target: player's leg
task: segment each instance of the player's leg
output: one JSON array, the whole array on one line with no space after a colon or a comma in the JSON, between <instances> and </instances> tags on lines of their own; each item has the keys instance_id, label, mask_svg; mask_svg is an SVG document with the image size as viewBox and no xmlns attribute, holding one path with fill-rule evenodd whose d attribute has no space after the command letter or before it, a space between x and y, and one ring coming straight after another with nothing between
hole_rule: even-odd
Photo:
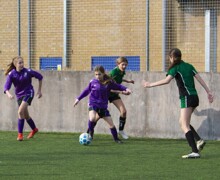
<instances>
[{"instance_id":1,"label":"player's leg","mask_svg":"<svg viewBox=\"0 0 220 180\"><path fill-rule=\"evenodd\" d=\"M190 128L196 141L197 148L199 151L203 151L202 150L204 147L206 143L198 134L192 125L190 125Z\"/></svg>"},{"instance_id":2,"label":"player's leg","mask_svg":"<svg viewBox=\"0 0 220 180\"><path fill-rule=\"evenodd\" d=\"M38 127L37 129L35 123L33 120L30 116L28 110L28 106L30 106L32 101L34 97L33 94L28 94L30 95L26 95L23 99L22 101L27 103L28 104L27 108L24 109L24 117L26 121L32 130L27 137L29 139L33 137L38 131Z\"/></svg>"},{"instance_id":3,"label":"player's leg","mask_svg":"<svg viewBox=\"0 0 220 180\"><path fill-rule=\"evenodd\" d=\"M191 115L193 111L193 108L191 107L187 107L189 108L181 108L180 116L180 120L181 128L185 134L187 140L189 145L192 149L192 153L191 153L187 155L182 156L182 158L199 158L200 156L198 152L198 151L194 138L193 134L190 128L190 125Z\"/></svg>"},{"instance_id":4,"label":"player's leg","mask_svg":"<svg viewBox=\"0 0 220 180\"><path fill-rule=\"evenodd\" d=\"M96 119L94 123L94 128L95 130L95 127L97 123L100 118L97 112L96 114ZM89 133L89 128L87 128L87 133ZM93 129L93 134L94 136L94 131Z\"/></svg>"},{"instance_id":5,"label":"player's leg","mask_svg":"<svg viewBox=\"0 0 220 180\"><path fill-rule=\"evenodd\" d=\"M96 122L97 114L98 114L94 109L90 108L89 109L89 113L88 128L89 132L88 132L91 136L93 139L94 129Z\"/></svg>"},{"instance_id":6,"label":"player's leg","mask_svg":"<svg viewBox=\"0 0 220 180\"><path fill-rule=\"evenodd\" d=\"M118 137L117 129L116 128L111 117L112 116L106 116L102 118L108 123L108 124L110 128L111 133L115 142L121 144L119 143L123 143L122 142Z\"/></svg>"},{"instance_id":7,"label":"player's leg","mask_svg":"<svg viewBox=\"0 0 220 180\"><path fill-rule=\"evenodd\" d=\"M29 139L33 137L34 137L34 135L38 132L38 128L36 126L34 121L33 120L29 115L28 109L26 109L25 112L25 117L26 121L32 130L27 137Z\"/></svg>"},{"instance_id":8,"label":"player's leg","mask_svg":"<svg viewBox=\"0 0 220 180\"><path fill-rule=\"evenodd\" d=\"M197 149L200 151L203 149L206 143L199 135L191 124L190 123L190 128L196 141ZM193 112L195 109L196 108L193 108Z\"/></svg>"},{"instance_id":9,"label":"player's leg","mask_svg":"<svg viewBox=\"0 0 220 180\"><path fill-rule=\"evenodd\" d=\"M18 141L22 141L23 139L23 131L24 125L25 115L25 111L26 111L28 107L28 103L24 101L23 102L21 98L20 100L18 100L19 107L18 110L18 135L17 139Z\"/></svg>"},{"instance_id":10,"label":"player's leg","mask_svg":"<svg viewBox=\"0 0 220 180\"><path fill-rule=\"evenodd\" d=\"M111 102L116 106L116 107L119 111L120 112L119 123L119 133L124 139L128 139L129 138L125 132L124 133L125 122L126 124L126 119L127 111L123 102L121 99L117 99Z\"/></svg>"}]
</instances>

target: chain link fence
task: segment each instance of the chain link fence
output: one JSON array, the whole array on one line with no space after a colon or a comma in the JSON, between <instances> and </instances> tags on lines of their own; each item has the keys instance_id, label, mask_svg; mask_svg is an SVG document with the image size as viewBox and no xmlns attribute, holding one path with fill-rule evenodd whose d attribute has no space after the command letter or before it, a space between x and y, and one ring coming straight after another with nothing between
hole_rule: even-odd
<instances>
[{"instance_id":1,"label":"chain link fence","mask_svg":"<svg viewBox=\"0 0 220 180\"><path fill-rule=\"evenodd\" d=\"M112 67L115 63L112 57L125 56L131 59L132 64L131 71L166 71L169 64L167 57L167 53L171 48L176 47L180 48L183 54L183 59L192 64L201 72L219 72L219 31L219 20L220 4L218 0L117 0L36 0L17 0L5 1L1 0L0 7L0 17L1 21L0 36L0 60L1 62L0 69L4 70L11 61L14 56L20 55L24 58L26 66L37 70L59 70L82 71L88 71L92 70L94 62L94 57L98 58L98 63Z\"/></svg>"}]
</instances>

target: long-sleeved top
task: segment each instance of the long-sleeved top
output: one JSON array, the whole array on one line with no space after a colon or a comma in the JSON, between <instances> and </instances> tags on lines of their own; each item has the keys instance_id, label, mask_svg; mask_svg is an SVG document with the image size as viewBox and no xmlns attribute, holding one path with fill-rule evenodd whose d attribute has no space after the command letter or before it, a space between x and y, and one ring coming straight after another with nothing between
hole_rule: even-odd
<instances>
[{"instance_id":1,"label":"long-sleeved top","mask_svg":"<svg viewBox=\"0 0 220 180\"><path fill-rule=\"evenodd\" d=\"M117 90L124 91L128 88L124 86L116 83L114 82L113 81L106 85L103 85L100 81L96 79L92 79L89 84L82 92L79 97L76 98L79 100L79 101L85 97L90 94L89 99L89 106L94 106L101 109L107 109L108 105L108 101L109 95L111 90Z\"/></svg>"},{"instance_id":2,"label":"long-sleeved top","mask_svg":"<svg viewBox=\"0 0 220 180\"><path fill-rule=\"evenodd\" d=\"M15 89L15 94L17 98L18 99L23 96L30 94L34 94L34 89L32 85L32 77L34 77L39 80L42 80L43 78L43 76L39 73L31 69L24 68L19 72L14 69L11 71L9 73L7 77L6 82L4 86L4 93L8 90L10 90L12 84L14 85Z\"/></svg>"}]
</instances>

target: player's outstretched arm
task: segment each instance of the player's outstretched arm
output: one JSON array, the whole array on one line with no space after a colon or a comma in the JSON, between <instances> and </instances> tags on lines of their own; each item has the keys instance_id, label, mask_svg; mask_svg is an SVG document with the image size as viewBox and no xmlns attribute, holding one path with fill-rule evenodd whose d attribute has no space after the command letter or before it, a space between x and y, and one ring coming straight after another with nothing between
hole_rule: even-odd
<instances>
[{"instance_id":1,"label":"player's outstretched arm","mask_svg":"<svg viewBox=\"0 0 220 180\"><path fill-rule=\"evenodd\" d=\"M129 80L123 79L123 82L130 83L134 84L134 80Z\"/></svg>"},{"instance_id":2,"label":"player's outstretched arm","mask_svg":"<svg viewBox=\"0 0 220 180\"><path fill-rule=\"evenodd\" d=\"M133 92L129 89L124 90L126 91L115 90L111 90L111 92L118 94L129 95Z\"/></svg>"},{"instance_id":3,"label":"player's outstretched arm","mask_svg":"<svg viewBox=\"0 0 220 180\"><path fill-rule=\"evenodd\" d=\"M80 102L78 101L80 100L76 99L73 105L74 107Z\"/></svg>"},{"instance_id":4,"label":"player's outstretched arm","mask_svg":"<svg viewBox=\"0 0 220 180\"><path fill-rule=\"evenodd\" d=\"M169 74L166 78L155 82L150 83L152 82L148 82L144 80L143 81L143 86L146 88L151 88L152 87L164 85L170 83L170 81L174 78L170 75Z\"/></svg>"}]
</instances>

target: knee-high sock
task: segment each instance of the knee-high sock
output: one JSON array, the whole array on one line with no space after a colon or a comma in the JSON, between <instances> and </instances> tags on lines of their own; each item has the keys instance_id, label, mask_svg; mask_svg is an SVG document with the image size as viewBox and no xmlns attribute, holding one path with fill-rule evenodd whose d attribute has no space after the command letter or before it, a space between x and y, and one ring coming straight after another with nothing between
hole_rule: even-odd
<instances>
[{"instance_id":1,"label":"knee-high sock","mask_svg":"<svg viewBox=\"0 0 220 180\"><path fill-rule=\"evenodd\" d=\"M88 132L91 136L93 139L94 129L94 128L96 124L97 123L89 120L88 123L88 131L90 132Z\"/></svg>"},{"instance_id":2,"label":"knee-high sock","mask_svg":"<svg viewBox=\"0 0 220 180\"><path fill-rule=\"evenodd\" d=\"M119 138L118 139L118 134L116 128L114 127L112 128L110 128L110 130L114 140L118 140Z\"/></svg>"},{"instance_id":3,"label":"knee-high sock","mask_svg":"<svg viewBox=\"0 0 220 180\"><path fill-rule=\"evenodd\" d=\"M124 128L126 121L126 117L119 117L119 131L125 130L124 129Z\"/></svg>"},{"instance_id":4,"label":"knee-high sock","mask_svg":"<svg viewBox=\"0 0 220 180\"><path fill-rule=\"evenodd\" d=\"M190 128L196 141L202 140L201 139L201 138L195 130L193 126L191 125L190 124Z\"/></svg>"},{"instance_id":5,"label":"knee-high sock","mask_svg":"<svg viewBox=\"0 0 220 180\"><path fill-rule=\"evenodd\" d=\"M24 123L24 119L18 119L18 133L23 133Z\"/></svg>"},{"instance_id":6,"label":"knee-high sock","mask_svg":"<svg viewBox=\"0 0 220 180\"><path fill-rule=\"evenodd\" d=\"M26 120L28 124L31 128L33 131L36 127L34 122L31 117L30 119Z\"/></svg>"},{"instance_id":7,"label":"knee-high sock","mask_svg":"<svg viewBox=\"0 0 220 180\"><path fill-rule=\"evenodd\" d=\"M192 130L188 131L185 135L190 147L192 148L192 152L198 153L198 151L194 138L192 131L190 131Z\"/></svg>"},{"instance_id":8,"label":"knee-high sock","mask_svg":"<svg viewBox=\"0 0 220 180\"><path fill-rule=\"evenodd\" d=\"M98 122L93 122L93 131L94 133L94 129L97 123ZM90 119L88 122L88 126L87 133L89 133L89 125L90 121L89 123Z\"/></svg>"}]
</instances>

